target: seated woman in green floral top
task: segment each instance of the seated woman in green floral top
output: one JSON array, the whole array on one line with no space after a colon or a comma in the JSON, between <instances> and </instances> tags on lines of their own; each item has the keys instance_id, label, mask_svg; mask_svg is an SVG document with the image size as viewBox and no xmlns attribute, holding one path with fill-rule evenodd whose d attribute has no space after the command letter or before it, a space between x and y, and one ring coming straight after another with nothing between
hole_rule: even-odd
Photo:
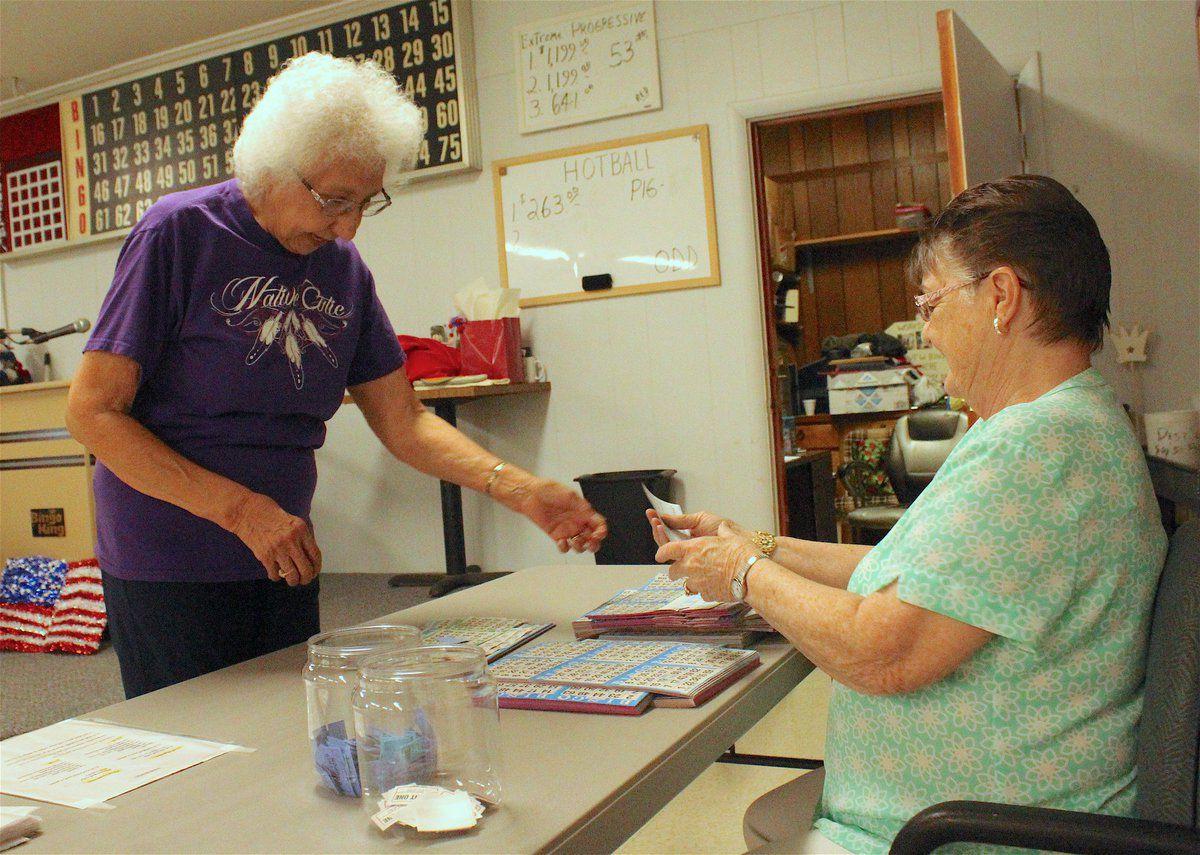
<instances>
[{"instance_id":1,"label":"seated woman in green floral top","mask_svg":"<svg viewBox=\"0 0 1200 855\"><path fill-rule=\"evenodd\" d=\"M708 513L652 519L661 561L673 562L670 574L709 600L730 600L735 590L835 682L826 750L826 778L812 829L796 843L800 852L885 852L903 823L925 806L951 799L974 799L1128 815L1134 803L1134 740L1142 702L1144 657L1153 598L1166 546L1141 449L1114 394L1089 362L1107 324L1111 278L1108 252L1091 215L1061 184L1043 176L1020 176L972 188L954 199L922 238L911 264L927 341L946 355L948 394L965 398L980 416L931 483L879 545L870 547L781 539L767 558L751 531ZM661 522L692 531L692 539L669 543ZM808 818L797 816L797 832L808 828Z\"/></svg>"}]
</instances>

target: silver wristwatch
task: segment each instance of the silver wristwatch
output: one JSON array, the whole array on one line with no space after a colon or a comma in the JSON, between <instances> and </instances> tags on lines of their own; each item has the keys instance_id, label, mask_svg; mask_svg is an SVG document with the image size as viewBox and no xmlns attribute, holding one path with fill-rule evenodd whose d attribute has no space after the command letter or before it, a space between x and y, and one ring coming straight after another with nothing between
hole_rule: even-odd
<instances>
[{"instance_id":1,"label":"silver wristwatch","mask_svg":"<svg viewBox=\"0 0 1200 855\"><path fill-rule=\"evenodd\" d=\"M763 556L759 555L754 555L749 558L745 564L734 576L730 584L730 588L735 602L744 602L747 593L746 580L747 575L750 570Z\"/></svg>"}]
</instances>

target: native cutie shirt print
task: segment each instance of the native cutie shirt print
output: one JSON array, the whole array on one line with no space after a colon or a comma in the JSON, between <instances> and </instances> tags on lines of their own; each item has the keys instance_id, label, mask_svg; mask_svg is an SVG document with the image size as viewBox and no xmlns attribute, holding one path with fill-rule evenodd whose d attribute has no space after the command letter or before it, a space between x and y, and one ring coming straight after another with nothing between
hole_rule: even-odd
<instances>
[{"instance_id":1,"label":"native cutie shirt print","mask_svg":"<svg viewBox=\"0 0 1200 855\"><path fill-rule=\"evenodd\" d=\"M353 310L323 293L319 286L306 279L297 287L281 283L278 277L251 276L232 280L218 293L214 293L210 300L212 308L224 318L227 325L241 329L253 339L245 358L245 365L252 366L274 349L288 361L295 388L300 391L304 385L304 357L306 350L316 350L333 368L339 365L337 354L329 347L329 342L345 331Z\"/></svg>"}]
</instances>

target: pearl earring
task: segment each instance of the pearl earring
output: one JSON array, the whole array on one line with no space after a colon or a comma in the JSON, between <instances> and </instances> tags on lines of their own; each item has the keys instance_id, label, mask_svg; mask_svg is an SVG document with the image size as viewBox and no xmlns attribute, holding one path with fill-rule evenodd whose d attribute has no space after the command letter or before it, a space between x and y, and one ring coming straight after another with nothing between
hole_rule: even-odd
<instances>
[{"instance_id":1,"label":"pearl earring","mask_svg":"<svg viewBox=\"0 0 1200 855\"><path fill-rule=\"evenodd\" d=\"M998 335L1003 335L1003 334L1000 328L998 316L993 318L993 324L995 331Z\"/></svg>"}]
</instances>

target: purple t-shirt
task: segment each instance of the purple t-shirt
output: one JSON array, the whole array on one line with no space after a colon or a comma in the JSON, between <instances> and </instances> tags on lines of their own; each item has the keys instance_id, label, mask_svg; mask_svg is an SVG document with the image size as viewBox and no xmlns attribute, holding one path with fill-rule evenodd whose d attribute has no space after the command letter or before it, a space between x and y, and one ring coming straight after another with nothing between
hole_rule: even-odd
<instances>
[{"instance_id":1,"label":"purple t-shirt","mask_svg":"<svg viewBox=\"0 0 1200 855\"><path fill-rule=\"evenodd\" d=\"M113 281L85 350L105 350L134 359L142 371L131 414L167 445L197 464L275 499L286 512L308 519L317 478L313 451L325 441L325 423L339 409L346 387L380 378L404 365L404 354L376 294L372 275L351 243L337 240L304 257L288 251L257 223L235 180L169 195L154 204L132 231L121 250ZM129 580L224 581L265 577L266 571L237 536L180 508L133 490L100 462L94 478L99 561L105 572Z\"/></svg>"}]
</instances>

